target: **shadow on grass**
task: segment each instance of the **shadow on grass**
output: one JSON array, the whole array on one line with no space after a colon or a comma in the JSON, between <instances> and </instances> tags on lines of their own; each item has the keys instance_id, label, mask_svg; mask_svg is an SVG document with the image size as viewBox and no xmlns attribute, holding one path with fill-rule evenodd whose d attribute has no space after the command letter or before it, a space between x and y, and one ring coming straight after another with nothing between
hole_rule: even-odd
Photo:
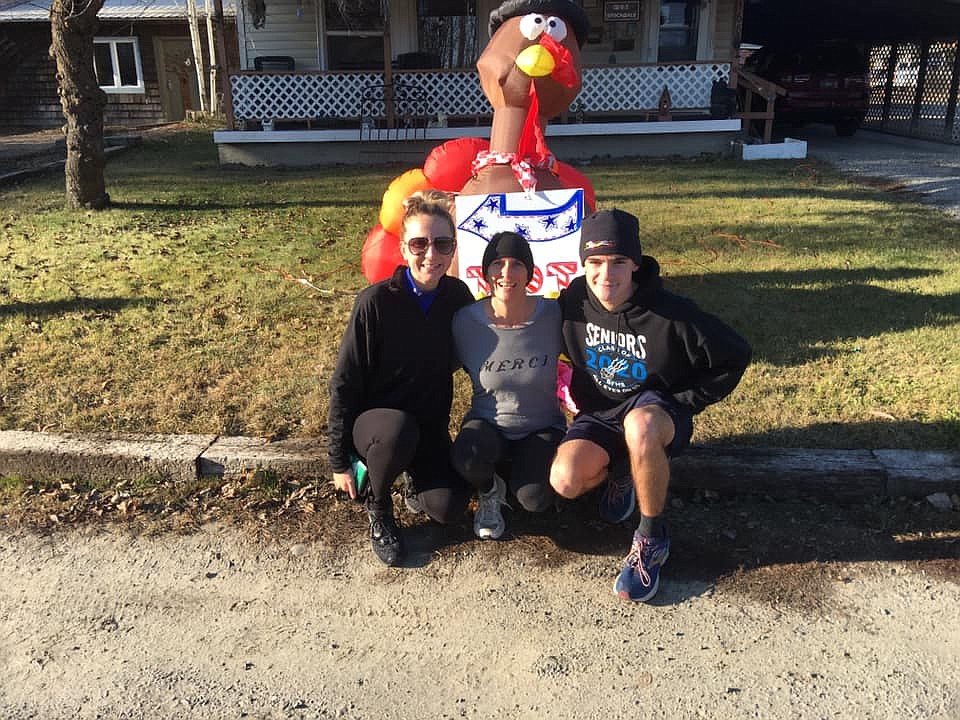
<instances>
[{"instance_id":1,"label":"shadow on grass","mask_svg":"<svg viewBox=\"0 0 960 720\"><path fill-rule=\"evenodd\" d=\"M856 423L821 423L799 428L787 427L776 428L763 432L746 434L724 439L721 444L725 446L743 447L843 449L906 449L923 448L953 451L960 447L960 419L935 422L923 422L911 420L879 419L875 421ZM843 444L826 445L824 440L843 437Z\"/></svg>"},{"instance_id":2,"label":"shadow on grass","mask_svg":"<svg viewBox=\"0 0 960 720\"><path fill-rule=\"evenodd\" d=\"M252 201L246 200L230 203L215 201L208 202L200 201L172 201L167 203L128 201L111 202L110 207L114 209L134 211L169 212L199 212L248 210L272 210L318 208L341 207L353 210L364 205L362 201L353 198L340 200L307 200L273 201L262 200ZM378 202L371 201L367 203L372 213L379 209Z\"/></svg>"},{"instance_id":3,"label":"shadow on grass","mask_svg":"<svg viewBox=\"0 0 960 720\"><path fill-rule=\"evenodd\" d=\"M0 302L0 317L23 316L37 318L46 318L64 314L70 312L85 312L114 313L129 307L144 306L153 306L156 301L152 299L142 298L125 298L115 297L93 298L78 297L77 298L43 302L18 302L6 303Z\"/></svg>"},{"instance_id":4,"label":"shadow on grass","mask_svg":"<svg viewBox=\"0 0 960 720\"><path fill-rule=\"evenodd\" d=\"M925 280L942 275L942 270L904 267L849 269L836 268L785 272L705 273L701 275L671 276L664 283L669 289L695 299L702 308L720 317L745 335L754 348L754 357L780 366L793 366L842 353L831 344L841 341L907 331L922 327L946 327L960 322L960 293L932 294L920 290ZM916 286L907 291L893 291L874 284L916 280Z\"/></svg>"},{"instance_id":5,"label":"shadow on grass","mask_svg":"<svg viewBox=\"0 0 960 720\"><path fill-rule=\"evenodd\" d=\"M960 583L960 541L957 536L957 511L937 511L924 501L865 498L853 505L812 498L777 500L745 494L706 495L698 490L671 491L671 505L667 512L672 554L664 569L662 591L653 604L673 604L716 588L773 605L819 608L830 605L833 582L848 582L852 563L898 562L925 574ZM527 562L574 566L581 573L611 585L626 556L638 516L616 527L598 519L594 500L584 498L564 507L559 514L540 517L514 516L509 521L510 532L519 540L512 552L526 553Z\"/></svg>"}]
</instances>

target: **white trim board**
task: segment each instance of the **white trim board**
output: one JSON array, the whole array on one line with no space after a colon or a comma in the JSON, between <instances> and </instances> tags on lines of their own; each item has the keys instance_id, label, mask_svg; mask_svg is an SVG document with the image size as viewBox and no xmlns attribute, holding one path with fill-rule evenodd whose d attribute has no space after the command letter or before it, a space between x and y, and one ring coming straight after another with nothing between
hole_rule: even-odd
<instances>
[{"instance_id":1,"label":"white trim board","mask_svg":"<svg viewBox=\"0 0 960 720\"><path fill-rule=\"evenodd\" d=\"M569 137L611 135L645 135L722 132L739 132L742 128L742 121L738 119L716 120L571 124L547 126L546 137ZM311 143L360 141L360 128L353 129L315 130L241 131L214 131L214 143ZM427 128L420 139L440 141L464 137L488 137L490 130L488 126L449 128Z\"/></svg>"}]
</instances>

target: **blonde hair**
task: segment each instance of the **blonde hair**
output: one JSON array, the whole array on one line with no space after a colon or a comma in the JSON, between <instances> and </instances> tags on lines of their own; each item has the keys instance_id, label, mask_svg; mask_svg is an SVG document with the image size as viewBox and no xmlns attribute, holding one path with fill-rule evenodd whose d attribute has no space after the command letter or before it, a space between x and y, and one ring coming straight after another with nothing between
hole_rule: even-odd
<instances>
[{"instance_id":1,"label":"blonde hair","mask_svg":"<svg viewBox=\"0 0 960 720\"><path fill-rule=\"evenodd\" d=\"M454 199L452 194L443 191L431 189L414 193L403 201L404 212L401 223L401 238L405 232L407 220L412 217L420 215L434 216L445 219L450 225L452 231L455 235L456 225L453 215L454 207Z\"/></svg>"}]
</instances>

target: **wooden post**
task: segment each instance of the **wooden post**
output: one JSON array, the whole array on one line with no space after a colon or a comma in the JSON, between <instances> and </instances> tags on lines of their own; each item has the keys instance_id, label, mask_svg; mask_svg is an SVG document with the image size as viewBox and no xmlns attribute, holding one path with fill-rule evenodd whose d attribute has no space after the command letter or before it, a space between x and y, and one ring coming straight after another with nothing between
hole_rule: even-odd
<instances>
[{"instance_id":1,"label":"wooden post","mask_svg":"<svg viewBox=\"0 0 960 720\"><path fill-rule=\"evenodd\" d=\"M913 105L911 114L910 129L910 133L914 135L918 135L920 131L920 120L922 112L922 105L925 85L926 83L926 71L929 58L929 50L930 44L929 40L924 40L921 45L921 50L918 64L918 68Z\"/></svg>"},{"instance_id":2,"label":"wooden post","mask_svg":"<svg viewBox=\"0 0 960 720\"><path fill-rule=\"evenodd\" d=\"M219 113L218 100L217 73L216 51L214 36L211 0L205 0L205 8L207 37L210 66L210 89L209 110L211 115L215 116Z\"/></svg>"},{"instance_id":3,"label":"wooden post","mask_svg":"<svg viewBox=\"0 0 960 720\"><path fill-rule=\"evenodd\" d=\"M193 58L197 77L200 100L200 106L201 112L206 112L207 107L206 88L206 81L202 48L200 42L198 18L197 13L196 0L187 0L187 6L188 22L192 44L193 52Z\"/></svg>"},{"instance_id":4,"label":"wooden post","mask_svg":"<svg viewBox=\"0 0 960 720\"><path fill-rule=\"evenodd\" d=\"M390 27L390 5L389 0L382 0L381 7L384 22L383 39L384 65L384 100L387 128L394 128L396 124L396 118L392 69L392 49Z\"/></svg>"},{"instance_id":5,"label":"wooden post","mask_svg":"<svg viewBox=\"0 0 960 720\"><path fill-rule=\"evenodd\" d=\"M954 126L956 121L956 115L958 88L960 88L960 43L958 43L958 51L955 52L951 78L949 88L948 100L945 119L944 140L948 142L952 142Z\"/></svg>"},{"instance_id":6,"label":"wooden post","mask_svg":"<svg viewBox=\"0 0 960 720\"><path fill-rule=\"evenodd\" d=\"M884 91L884 96L881 115L881 128L885 128L888 123L892 99L893 82L898 56L898 44L891 44L890 55L888 61L888 68Z\"/></svg>"},{"instance_id":7,"label":"wooden post","mask_svg":"<svg viewBox=\"0 0 960 720\"><path fill-rule=\"evenodd\" d=\"M223 72L218 72L217 77L221 85L221 94L226 120L226 127L230 130L234 129L235 121L229 73L230 69L228 60L229 56L226 50L224 26L224 17L222 0L213 0L214 8L214 27L216 39L216 44L219 48L218 56L223 60Z\"/></svg>"},{"instance_id":8,"label":"wooden post","mask_svg":"<svg viewBox=\"0 0 960 720\"><path fill-rule=\"evenodd\" d=\"M736 88L736 70L739 66L740 62L740 46L742 42L743 9L744 5L744 0L736 0L735 5L734 25L732 43L733 41L731 71L731 75L729 87Z\"/></svg>"}]
</instances>

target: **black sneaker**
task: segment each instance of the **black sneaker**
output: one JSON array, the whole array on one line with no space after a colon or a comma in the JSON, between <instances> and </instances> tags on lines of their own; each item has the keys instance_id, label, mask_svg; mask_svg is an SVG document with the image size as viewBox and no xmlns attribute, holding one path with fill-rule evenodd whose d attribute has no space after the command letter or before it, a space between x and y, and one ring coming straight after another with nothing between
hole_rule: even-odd
<instances>
[{"instance_id":1,"label":"black sneaker","mask_svg":"<svg viewBox=\"0 0 960 720\"><path fill-rule=\"evenodd\" d=\"M374 553L382 563L388 566L395 566L401 561L404 555L404 550L401 533L392 514L381 514L369 512L370 524L370 536L372 548Z\"/></svg>"},{"instance_id":2,"label":"black sneaker","mask_svg":"<svg viewBox=\"0 0 960 720\"><path fill-rule=\"evenodd\" d=\"M403 486L404 503L408 511L413 514L423 514L424 510L414 483L412 476L407 472L403 472L400 476Z\"/></svg>"}]
</instances>

